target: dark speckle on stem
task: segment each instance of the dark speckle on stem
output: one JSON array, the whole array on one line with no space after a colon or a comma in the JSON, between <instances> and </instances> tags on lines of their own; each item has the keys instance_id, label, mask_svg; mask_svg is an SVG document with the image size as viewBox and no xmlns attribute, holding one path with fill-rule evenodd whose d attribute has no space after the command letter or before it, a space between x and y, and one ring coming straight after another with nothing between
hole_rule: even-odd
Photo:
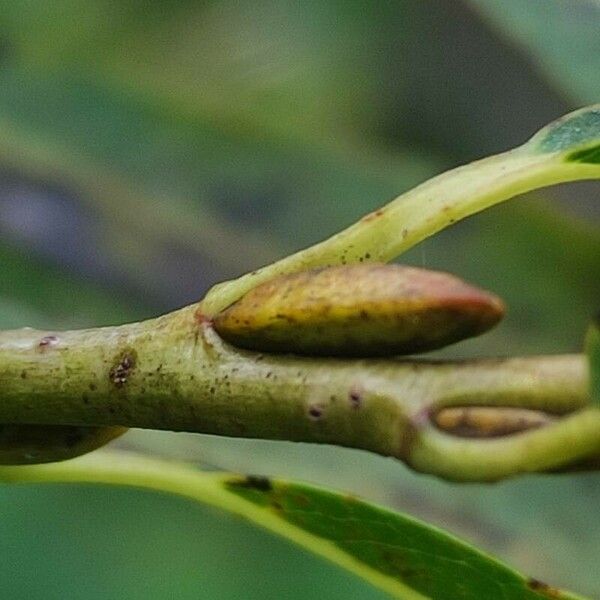
<instances>
[{"instance_id":1,"label":"dark speckle on stem","mask_svg":"<svg viewBox=\"0 0 600 600\"><path fill-rule=\"evenodd\" d=\"M380 208L370 213L364 217L362 219L363 222L367 222L375 220L379 218L384 214L385 210L385 208Z\"/></svg>"},{"instance_id":2,"label":"dark speckle on stem","mask_svg":"<svg viewBox=\"0 0 600 600\"><path fill-rule=\"evenodd\" d=\"M313 420L319 420L323 415L323 408L318 405L314 404L309 406L308 413L309 417Z\"/></svg>"},{"instance_id":3,"label":"dark speckle on stem","mask_svg":"<svg viewBox=\"0 0 600 600\"><path fill-rule=\"evenodd\" d=\"M319 404L311 404L308 408L308 415L310 419L314 421L318 421L323 415L323 407L318 405Z\"/></svg>"},{"instance_id":4,"label":"dark speckle on stem","mask_svg":"<svg viewBox=\"0 0 600 600\"><path fill-rule=\"evenodd\" d=\"M48 335L43 337L42 337L38 344L38 348L42 351L57 346L59 342L59 338L55 335Z\"/></svg>"},{"instance_id":5,"label":"dark speckle on stem","mask_svg":"<svg viewBox=\"0 0 600 600\"><path fill-rule=\"evenodd\" d=\"M109 373L109 380L118 388L123 387L127 382L132 372L136 365L136 353L132 349L123 353L118 360L118 361L111 369Z\"/></svg>"}]
</instances>

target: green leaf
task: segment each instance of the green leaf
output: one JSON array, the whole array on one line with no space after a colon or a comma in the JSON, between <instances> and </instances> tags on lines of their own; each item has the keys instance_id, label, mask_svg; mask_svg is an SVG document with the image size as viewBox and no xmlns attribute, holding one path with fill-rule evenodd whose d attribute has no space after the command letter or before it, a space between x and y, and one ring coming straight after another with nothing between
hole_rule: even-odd
<instances>
[{"instance_id":1,"label":"green leaf","mask_svg":"<svg viewBox=\"0 0 600 600\"><path fill-rule=\"evenodd\" d=\"M202 472L184 464L156 460L125 453L103 451L68 462L45 465L0 468L0 481L15 483L31 482L62 483L92 483L135 487L170 493L233 513L318 555L353 573L397 598L408 600L422 600L429 598L440 600L499 598L506 600L575 599L575 595L557 590L535 579L529 579L450 535L411 518L346 495L298 483L261 477Z\"/></svg>"},{"instance_id":2,"label":"green leaf","mask_svg":"<svg viewBox=\"0 0 600 600\"><path fill-rule=\"evenodd\" d=\"M600 405L600 315L590 327L586 339L586 351L588 355L590 368L590 383L592 400L598 405Z\"/></svg>"},{"instance_id":3,"label":"green leaf","mask_svg":"<svg viewBox=\"0 0 600 600\"><path fill-rule=\"evenodd\" d=\"M600 164L600 143L581 150L576 151L569 155L569 160L575 162L579 162L593 164Z\"/></svg>"}]
</instances>

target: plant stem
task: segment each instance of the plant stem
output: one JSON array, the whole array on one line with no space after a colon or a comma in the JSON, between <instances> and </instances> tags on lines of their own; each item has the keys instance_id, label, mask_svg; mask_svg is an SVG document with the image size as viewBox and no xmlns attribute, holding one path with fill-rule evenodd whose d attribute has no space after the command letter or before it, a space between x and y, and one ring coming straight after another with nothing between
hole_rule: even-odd
<instances>
[{"instance_id":1,"label":"plant stem","mask_svg":"<svg viewBox=\"0 0 600 600\"><path fill-rule=\"evenodd\" d=\"M600 411L581 411L536 430L492 440L465 440L436 429L429 416L440 408L450 406L508 406L541 410L554 415L570 415L587 404L587 366L579 355L451 362L404 360L343 360L307 358L241 351L222 342L208 321L200 319L197 306L192 306L147 322L114 327L59 333L25 329L0 333L0 423L93 426L122 426L197 432L231 436L327 443L363 449L402 459L417 469L455 479L493 479L519 472L559 467L600 453ZM547 461L539 457L548 448Z\"/></svg>"},{"instance_id":2,"label":"plant stem","mask_svg":"<svg viewBox=\"0 0 600 600\"><path fill-rule=\"evenodd\" d=\"M258 285L279 275L319 267L362 262L388 262L427 238L462 219L525 192L559 183L600 177L600 166L565 162L552 155L530 153L527 145L465 165L439 175L412 189L328 239L234 280L218 284L211 289L202 303L205 314L214 316Z\"/></svg>"}]
</instances>

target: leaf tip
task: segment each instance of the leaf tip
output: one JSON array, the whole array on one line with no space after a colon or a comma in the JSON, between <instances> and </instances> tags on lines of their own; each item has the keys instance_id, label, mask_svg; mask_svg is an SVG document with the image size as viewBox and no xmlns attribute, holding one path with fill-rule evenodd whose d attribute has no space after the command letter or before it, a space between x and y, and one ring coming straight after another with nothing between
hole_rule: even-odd
<instances>
[{"instance_id":1,"label":"leaf tip","mask_svg":"<svg viewBox=\"0 0 600 600\"><path fill-rule=\"evenodd\" d=\"M538 132L529 140L528 145L533 145L540 153L556 153L574 150L567 159L576 162L589 162L596 163L600 161L600 118L600 105L596 104L575 111L563 116L549 124Z\"/></svg>"}]
</instances>

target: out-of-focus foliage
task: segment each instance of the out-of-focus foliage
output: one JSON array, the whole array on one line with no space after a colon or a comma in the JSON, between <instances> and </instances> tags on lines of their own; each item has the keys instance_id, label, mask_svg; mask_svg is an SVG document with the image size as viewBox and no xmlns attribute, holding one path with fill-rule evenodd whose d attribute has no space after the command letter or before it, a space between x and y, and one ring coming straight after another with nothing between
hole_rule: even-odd
<instances>
[{"instance_id":1,"label":"out-of-focus foliage","mask_svg":"<svg viewBox=\"0 0 600 600\"><path fill-rule=\"evenodd\" d=\"M586 349L588 354L590 367L590 384L592 399L598 404L600 404L600 324L597 317L595 322L591 325L586 338Z\"/></svg>"},{"instance_id":2,"label":"out-of-focus foliage","mask_svg":"<svg viewBox=\"0 0 600 600\"><path fill-rule=\"evenodd\" d=\"M392 2L150 2L146 0L27 0L0 3L0 326L73 327L143 318L198 299L215 281L241 273L331 233L440 170L521 143L540 126L582 104L598 101L600 63L597 4L591 1L529 0L465 3L407 0ZM6 596L13 598L312 598L383 597L340 571L245 526L168 499L126 491L2 488L0 508L1 576ZM528 573L594 597L600 595L600 580L594 568L600 539L594 520L600 489L596 476L536 477L497 485L457 487L414 475L395 462L344 449L139 432L124 438L141 448L237 470L305 479L351 491L429 520L470 539ZM496 332L445 352L445 356L577 351L600 294L599 261L598 184L581 184L514 201L466 221L419 246L405 259L415 265L449 270L504 297L510 310L506 321Z\"/></svg>"},{"instance_id":3,"label":"out-of-focus foliage","mask_svg":"<svg viewBox=\"0 0 600 600\"><path fill-rule=\"evenodd\" d=\"M600 53L600 3L596 0L578 0L574 2L535 0L524 2L520 0L470 0L471 4L496 27L511 38L529 54L533 63L542 70L545 78L555 87L574 101L584 103L597 101L600 87L600 70L598 66L598 57Z\"/></svg>"}]
</instances>

